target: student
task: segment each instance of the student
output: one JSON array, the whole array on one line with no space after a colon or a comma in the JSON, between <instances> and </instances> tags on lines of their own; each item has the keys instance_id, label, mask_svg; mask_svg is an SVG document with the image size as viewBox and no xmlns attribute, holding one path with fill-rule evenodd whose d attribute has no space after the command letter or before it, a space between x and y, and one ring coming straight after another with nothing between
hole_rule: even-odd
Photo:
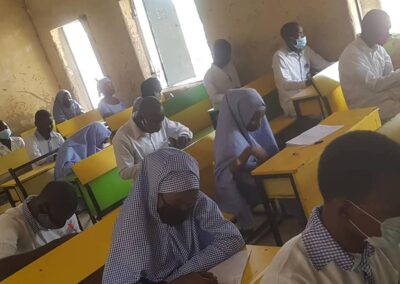
<instances>
[{"instance_id":1,"label":"student","mask_svg":"<svg viewBox=\"0 0 400 284\"><path fill-rule=\"evenodd\" d=\"M151 96L155 97L162 102L166 99L162 93L162 89L160 81L155 77L151 77L142 82L141 87L141 96L135 99L133 105L134 107L134 111L138 109L143 98ZM168 98L171 98L172 95L169 95Z\"/></svg>"},{"instance_id":2,"label":"student","mask_svg":"<svg viewBox=\"0 0 400 284\"><path fill-rule=\"evenodd\" d=\"M15 150L20 149L25 147L25 145L24 140L20 137L12 137L11 135L12 133L10 129L6 123L1 120L0 121L0 157L4 156Z\"/></svg>"},{"instance_id":3,"label":"student","mask_svg":"<svg viewBox=\"0 0 400 284\"><path fill-rule=\"evenodd\" d=\"M307 38L304 33L302 26L295 22L286 23L286 24L280 29L281 36L285 43L285 47L283 47L276 52L273 57L273 62L272 66L274 74L275 82L279 92L279 96L280 104L286 115L296 117L296 113L291 98L311 84L311 76L317 71L321 71L331 64L316 53L307 45Z\"/></svg>"},{"instance_id":4,"label":"student","mask_svg":"<svg viewBox=\"0 0 400 284\"><path fill-rule=\"evenodd\" d=\"M55 169L55 179L60 180L72 173L72 166L78 162L90 156L103 149L103 145L112 133L102 124L98 122L94 122L80 130L69 138L65 142L60 148L57 154Z\"/></svg>"},{"instance_id":5,"label":"student","mask_svg":"<svg viewBox=\"0 0 400 284\"><path fill-rule=\"evenodd\" d=\"M47 184L38 196L29 196L23 203L16 207L9 209L4 213L0 215L0 280L12 274L70 238L76 233L80 232L78 221L74 213L77 207L77 198L75 189L71 184L64 182L53 182Z\"/></svg>"},{"instance_id":6,"label":"student","mask_svg":"<svg viewBox=\"0 0 400 284\"><path fill-rule=\"evenodd\" d=\"M145 156L161 148L169 146L170 140L172 140L177 148L182 149L188 145L192 138L192 132L185 126L177 122L172 121L165 117L162 105L156 97L152 96L143 98L138 109L133 113L132 118L119 129L113 139L113 144L118 168L121 178L126 179L134 179L137 173Z\"/></svg>"},{"instance_id":7,"label":"student","mask_svg":"<svg viewBox=\"0 0 400 284\"><path fill-rule=\"evenodd\" d=\"M206 89L214 108L218 109L223 98L226 92L230 89L237 88L241 88L241 83L238 75L236 69L231 60L231 46L229 42L224 39L219 39L215 41L213 49L213 63L210 68L205 75L204 80L204 85Z\"/></svg>"},{"instance_id":8,"label":"student","mask_svg":"<svg viewBox=\"0 0 400 284\"><path fill-rule=\"evenodd\" d=\"M111 250L104 270L103 283L161 283L195 281L192 283L217 283L211 274L205 272L240 251L245 244L239 232L232 223L224 219L216 204L203 193L199 191L200 185L198 165L194 158L182 151L171 148L165 148L148 155L144 160L134 187L125 201L115 225L112 240Z\"/></svg>"},{"instance_id":9,"label":"student","mask_svg":"<svg viewBox=\"0 0 400 284\"><path fill-rule=\"evenodd\" d=\"M26 147L31 160L38 158L48 153L57 149L64 143L64 139L61 135L53 130L53 120L51 115L48 111L44 110L38 110L35 115L35 125L37 129L33 135L27 139L26 143ZM40 160L34 164L36 166L54 161L54 157L48 157L50 158Z\"/></svg>"},{"instance_id":10,"label":"student","mask_svg":"<svg viewBox=\"0 0 400 284\"><path fill-rule=\"evenodd\" d=\"M104 97L102 99L99 103L98 108L102 116L105 118L112 115L117 113L120 112L126 108L125 104L119 101L119 99L115 97L115 90L111 80L106 77L98 81L97 86L97 87L99 94L103 94Z\"/></svg>"},{"instance_id":11,"label":"student","mask_svg":"<svg viewBox=\"0 0 400 284\"><path fill-rule=\"evenodd\" d=\"M391 23L389 15L385 12L381 10L372 10L365 15L361 25L362 31L360 36L355 40L345 49L340 57L339 63L340 80L347 103L352 108L359 108L377 106L380 110L381 121L386 122L400 112L400 70L394 71L391 59L383 46L390 39L390 33Z\"/></svg>"},{"instance_id":12,"label":"student","mask_svg":"<svg viewBox=\"0 0 400 284\"><path fill-rule=\"evenodd\" d=\"M268 284L305 283L343 284L380 283L399 283L400 259L400 145L378 133L366 131L359 131L347 134L333 141L325 150L321 157L318 173L320 191L324 200L324 205L315 207L304 231L289 241L282 247L265 273L262 283Z\"/></svg>"},{"instance_id":13,"label":"student","mask_svg":"<svg viewBox=\"0 0 400 284\"><path fill-rule=\"evenodd\" d=\"M254 221L250 206L264 202L264 197L258 191L255 182L250 173L256 166L261 164L278 152L277 145L265 115L266 109L265 103L257 92L252 89L238 89L228 91L222 102L217 127L215 141L215 158L216 164L215 173L216 179L218 204L222 210L234 214L237 219L237 225L241 230L246 231L254 229Z\"/></svg>"},{"instance_id":14,"label":"student","mask_svg":"<svg viewBox=\"0 0 400 284\"><path fill-rule=\"evenodd\" d=\"M84 113L84 111L77 101L73 100L71 95L69 91L67 90L61 90L57 93L56 98L53 107L53 115L56 123L58 124L62 122Z\"/></svg>"}]
</instances>

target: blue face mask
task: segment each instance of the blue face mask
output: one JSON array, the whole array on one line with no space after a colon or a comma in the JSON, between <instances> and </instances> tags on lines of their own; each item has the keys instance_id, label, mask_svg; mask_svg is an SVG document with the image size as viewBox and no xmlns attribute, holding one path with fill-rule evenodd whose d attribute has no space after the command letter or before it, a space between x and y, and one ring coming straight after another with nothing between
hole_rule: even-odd
<instances>
[{"instance_id":1,"label":"blue face mask","mask_svg":"<svg viewBox=\"0 0 400 284\"><path fill-rule=\"evenodd\" d=\"M0 139L6 140L10 138L11 134L11 130L8 128L5 129L1 131L0 132Z\"/></svg>"},{"instance_id":2,"label":"blue face mask","mask_svg":"<svg viewBox=\"0 0 400 284\"><path fill-rule=\"evenodd\" d=\"M294 47L297 49L302 50L306 48L307 44L307 37L305 36L296 40L296 44L294 44Z\"/></svg>"}]
</instances>

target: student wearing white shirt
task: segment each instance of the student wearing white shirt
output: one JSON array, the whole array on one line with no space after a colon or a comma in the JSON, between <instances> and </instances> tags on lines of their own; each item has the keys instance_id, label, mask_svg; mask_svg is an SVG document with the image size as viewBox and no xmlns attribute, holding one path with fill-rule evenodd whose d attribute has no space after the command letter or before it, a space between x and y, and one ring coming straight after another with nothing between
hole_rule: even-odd
<instances>
[{"instance_id":1,"label":"student wearing white shirt","mask_svg":"<svg viewBox=\"0 0 400 284\"><path fill-rule=\"evenodd\" d=\"M286 115L295 117L296 113L291 98L311 84L311 76L317 71L321 71L331 64L316 53L307 45L307 39L304 33L302 26L295 22L291 22L285 24L281 29L281 36L285 43L285 47L283 47L276 52L273 57L273 65L272 65L275 81L279 94L280 103Z\"/></svg>"},{"instance_id":2,"label":"student wearing white shirt","mask_svg":"<svg viewBox=\"0 0 400 284\"><path fill-rule=\"evenodd\" d=\"M25 147L25 145L24 140L20 137L11 137L11 133L12 134L11 130L6 123L0 120L0 157L4 156L15 150L20 149Z\"/></svg>"},{"instance_id":3,"label":"student wearing white shirt","mask_svg":"<svg viewBox=\"0 0 400 284\"><path fill-rule=\"evenodd\" d=\"M237 88L241 88L241 83L238 75L236 69L231 60L231 46L229 42L223 39L219 39L214 43L213 54L213 61L214 61L212 65L205 75L203 82L212 103L214 107L218 109L221 102L226 92L230 89Z\"/></svg>"},{"instance_id":4,"label":"student wearing white shirt","mask_svg":"<svg viewBox=\"0 0 400 284\"><path fill-rule=\"evenodd\" d=\"M324 202L322 206L314 208L305 230L299 235L288 241L280 250L267 269L262 280L262 284L321 284L361 284L400 283L400 145L379 133L367 131L357 131L342 136L328 145L321 157L318 173L319 186Z\"/></svg>"},{"instance_id":5,"label":"student wearing white shirt","mask_svg":"<svg viewBox=\"0 0 400 284\"><path fill-rule=\"evenodd\" d=\"M131 179L135 178L141 165L141 163L145 156L161 148L168 147L172 142L177 148L182 149L188 145L192 138L192 132L185 126L177 122L172 121L165 117L162 106L159 100L155 97L150 96L143 99L139 105L139 109L134 112L131 119L119 129L113 139L113 144L117 165L121 178L126 179Z\"/></svg>"},{"instance_id":6,"label":"student wearing white shirt","mask_svg":"<svg viewBox=\"0 0 400 284\"><path fill-rule=\"evenodd\" d=\"M97 82L97 87L99 94L104 96L99 103L98 108L103 118L105 118L122 111L126 108L125 104L118 99L115 95L115 89L110 78L106 77Z\"/></svg>"},{"instance_id":7,"label":"student wearing white shirt","mask_svg":"<svg viewBox=\"0 0 400 284\"><path fill-rule=\"evenodd\" d=\"M362 21L362 32L360 36L346 47L339 59L339 64L340 80L347 103L352 108L359 108L377 106L380 110L381 121L386 122L400 112L400 69L394 71L391 59L383 46L390 37L391 20L388 14L381 10L372 10L367 13Z\"/></svg>"},{"instance_id":8,"label":"student wearing white shirt","mask_svg":"<svg viewBox=\"0 0 400 284\"><path fill-rule=\"evenodd\" d=\"M19 206L8 210L0 216L0 280L15 272L49 251L68 239L80 231L79 225L75 213L77 206L77 197L75 189L71 184L64 182L51 182L44 187L39 196L30 196Z\"/></svg>"},{"instance_id":9,"label":"student wearing white shirt","mask_svg":"<svg viewBox=\"0 0 400 284\"><path fill-rule=\"evenodd\" d=\"M35 159L44 155L59 148L64 142L63 137L58 133L53 130L53 120L51 115L48 111L44 110L38 110L35 115L35 125L37 129L33 135L26 140L26 147L31 160ZM54 157L49 157L49 158L41 160L34 164L36 166L54 161Z\"/></svg>"}]
</instances>

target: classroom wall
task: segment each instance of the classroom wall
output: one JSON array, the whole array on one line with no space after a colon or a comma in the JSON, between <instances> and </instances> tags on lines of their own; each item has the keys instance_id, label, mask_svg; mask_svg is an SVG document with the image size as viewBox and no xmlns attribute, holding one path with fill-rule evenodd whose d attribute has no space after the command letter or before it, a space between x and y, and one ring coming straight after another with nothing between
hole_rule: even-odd
<instances>
[{"instance_id":1,"label":"classroom wall","mask_svg":"<svg viewBox=\"0 0 400 284\"><path fill-rule=\"evenodd\" d=\"M33 118L34 114L37 110L42 108L50 110L52 105L53 97L58 88L57 82L49 65L29 16L26 11L23 0L0 0L0 114L0 118L8 123L13 132L16 134L33 127Z\"/></svg>"},{"instance_id":2,"label":"classroom wall","mask_svg":"<svg viewBox=\"0 0 400 284\"><path fill-rule=\"evenodd\" d=\"M212 46L214 41L219 38L226 38L233 44L233 59L243 83L246 83L271 70L272 58L273 54L282 44L279 33L281 26L288 21L299 21L305 29L311 47L329 60L337 60L344 47L355 38L355 32L353 26L353 16L350 11L348 2L344 0L250 0L243 1L236 0L195 0L200 17L203 23L209 45Z\"/></svg>"}]
</instances>

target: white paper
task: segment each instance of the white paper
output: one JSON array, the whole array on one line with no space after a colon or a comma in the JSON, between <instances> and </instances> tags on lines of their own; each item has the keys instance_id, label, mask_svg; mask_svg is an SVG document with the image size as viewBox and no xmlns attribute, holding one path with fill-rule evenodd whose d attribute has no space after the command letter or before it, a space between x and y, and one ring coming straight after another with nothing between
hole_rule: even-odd
<instances>
[{"instance_id":1,"label":"white paper","mask_svg":"<svg viewBox=\"0 0 400 284\"><path fill-rule=\"evenodd\" d=\"M242 279L244 271L248 261L250 255L250 251L245 250L239 252L210 270L209 270L217 279L219 284L241 284Z\"/></svg>"},{"instance_id":2,"label":"white paper","mask_svg":"<svg viewBox=\"0 0 400 284\"><path fill-rule=\"evenodd\" d=\"M323 137L324 138L335 132L343 127L343 125L333 125L335 126L327 125L318 125L304 132L298 136L286 142L287 146L312 145L318 143L319 141L323 141Z\"/></svg>"}]
</instances>

